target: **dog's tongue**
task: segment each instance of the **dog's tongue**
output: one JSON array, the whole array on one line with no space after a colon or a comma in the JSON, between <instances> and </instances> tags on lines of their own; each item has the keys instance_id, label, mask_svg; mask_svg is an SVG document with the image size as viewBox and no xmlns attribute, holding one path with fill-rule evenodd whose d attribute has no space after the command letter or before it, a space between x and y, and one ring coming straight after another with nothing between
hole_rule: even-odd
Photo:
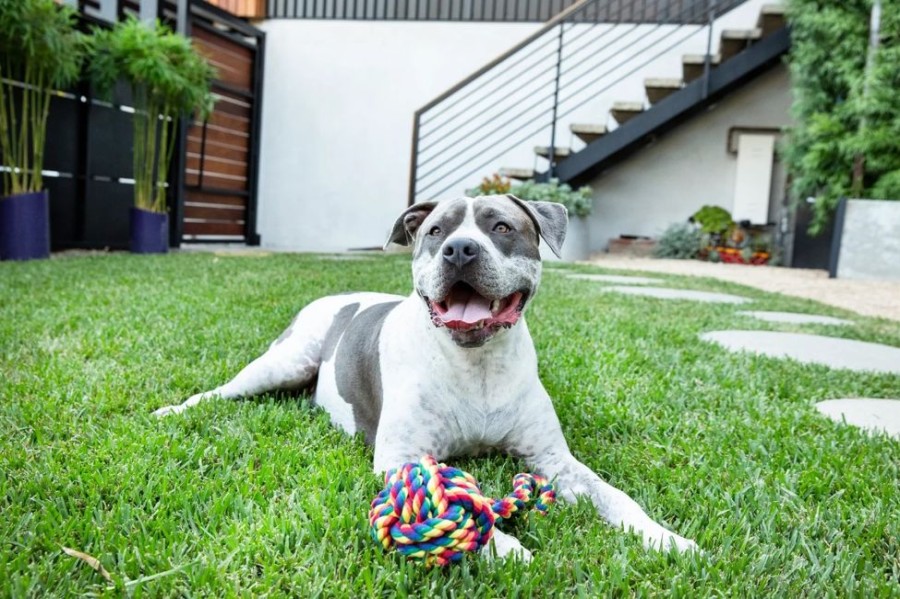
<instances>
[{"instance_id":1,"label":"dog's tongue","mask_svg":"<svg viewBox=\"0 0 900 599\"><path fill-rule=\"evenodd\" d=\"M469 289L453 289L446 300L447 310L441 317L444 323L455 322L463 322L467 324L474 324L481 320L489 319L492 315L490 308L491 304L490 300Z\"/></svg>"}]
</instances>

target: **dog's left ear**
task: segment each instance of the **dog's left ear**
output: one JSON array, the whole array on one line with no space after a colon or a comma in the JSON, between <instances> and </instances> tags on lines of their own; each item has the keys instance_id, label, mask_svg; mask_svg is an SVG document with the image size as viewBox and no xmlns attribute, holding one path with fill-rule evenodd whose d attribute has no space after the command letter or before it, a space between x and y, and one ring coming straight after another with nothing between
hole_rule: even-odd
<instances>
[{"instance_id":1,"label":"dog's left ear","mask_svg":"<svg viewBox=\"0 0 900 599\"><path fill-rule=\"evenodd\" d=\"M385 249L390 243L394 243L405 246L410 245L414 238L417 231L422 223L437 205L437 201L429 201L416 204L406 209L396 220L390 235L384 246Z\"/></svg>"},{"instance_id":2,"label":"dog's left ear","mask_svg":"<svg viewBox=\"0 0 900 599\"><path fill-rule=\"evenodd\" d=\"M510 194L506 194L507 198L519 205L531 218L534 223L538 233L557 257L561 257L561 249L566 237L568 219L567 210L562 204L555 202L531 201L524 201Z\"/></svg>"}]
</instances>

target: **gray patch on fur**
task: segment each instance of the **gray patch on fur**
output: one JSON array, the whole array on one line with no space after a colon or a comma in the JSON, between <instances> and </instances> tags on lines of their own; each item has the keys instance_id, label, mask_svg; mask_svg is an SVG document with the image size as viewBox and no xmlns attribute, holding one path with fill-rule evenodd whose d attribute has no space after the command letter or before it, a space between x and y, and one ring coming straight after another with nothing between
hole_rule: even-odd
<instances>
[{"instance_id":1,"label":"gray patch on fur","mask_svg":"<svg viewBox=\"0 0 900 599\"><path fill-rule=\"evenodd\" d=\"M343 307L335 316L324 339L321 351L321 361L326 361L330 360L341 337L356 313L360 304L357 302Z\"/></svg>"},{"instance_id":2,"label":"gray patch on fur","mask_svg":"<svg viewBox=\"0 0 900 599\"><path fill-rule=\"evenodd\" d=\"M537 226L530 213L523 209L519 204L500 196L495 198L476 198L474 205L476 223L481 230L492 242L497 249L507 256L523 256L537 260L540 260L539 245L539 237ZM498 223L503 223L510 227L510 231L506 233L499 233L493 230Z\"/></svg>"},{"instance_id":3,"label":"gray patch on fur","mask_svg":"<svg viewBox=\"0 0 900 599\"><path fill-rule=\"evenodd\" d=\"M338 393L352 407L357 431L363 432L366 444L374 445L383 399L380 370L379 339L385 318L400 302L394 301L374 305L362 311L351 320L337 346L335 361L335 374Z\"/></svg>"},{"instance_id":4,"label":"gray patch on fur","mask_svg":"<svg viewBox=\"0 0 900 599\"><path fill-rule=\"evenodd\" d=\"M561 249L565 240L568 221L568 214L566 208L561 204L555 202L525 201L506 193L507 198L513 201L529 214L537 228L539 234L557 257L561 257Z\"/></svg>"},{"instance_id":5,"label":"gray patch on fur","mask_svg":"<svg viewBox=\"0 0 900 599\"><path fill-rule=\"evenodd\" d=\"M423 234L422 241L419 247L421 251L427 251L432 257L439 251L447 237L451 235L461 224L465 218L468 202L464 199L452 199L440 204L437 210L431 213L423 224ZM440 228L440 234L433 236L429 235L429 231L436 226Z\"/></svg>"}]
</instances>

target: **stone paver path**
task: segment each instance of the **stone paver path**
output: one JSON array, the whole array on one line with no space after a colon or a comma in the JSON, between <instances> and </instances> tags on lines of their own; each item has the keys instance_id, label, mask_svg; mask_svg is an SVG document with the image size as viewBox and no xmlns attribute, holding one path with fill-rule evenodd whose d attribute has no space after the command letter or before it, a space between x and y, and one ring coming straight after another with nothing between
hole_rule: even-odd
<instances>
[{"instance_id":1,"label":"stone paver path","mask_svg":"<svg viewBox=\"0 0 900 599\"><path fill-rule=\"evenodd\" d=\"M821 315L786 312L766 311L741 311L737 313L770 322L802 324L848 325L853 324L852 321Z\"/></svg>"},{"instance_id":2,"label":"stone paver path","mask_svg":"<svg viewBox=\"0 0 900 599\"><path fill-rule=\"evenodd\" d=\"M895 438L900 439L900 399L885 399L856 398L852 399L835 399L820 402L816 404L816 408L819 412L837 422L844 422L871 431L884 432Z\"/></svg>"},{"instance_id":3,"label":"stone paver path","mask_svg":"<svg viewBox=\"0 0 900 599\"><path fill-rule=\"evenodd\" d=\"M793 358L801 362L819 364L835 368L844 368L856 371L900 374L900 348L880 344L815 335L765 331L751 331L731 330L704 333L700 334L701 339L717 343L732 351L748 351L768 356Z\"/></svg>"},{"instance_id":4,"label":"stone paver path","mask_svg":"<svg viewBox=\"0 0 900 599\"><path fill-rule=\"evenodd\" d=\"M627 285L630 284L641 285L662 283L663 279L637 276L614 275L588 274L572 273L567 275L569 278L576 279L607 283L614 283Z\"/></svg>"},{"instance_id":5,"label":"stone paver path","mask_svg":"<svg viewBox=\"0 0 900 599\"><path fill-rule=\"evenodd\" d=\"M747 298L730 294L660 287L636 287L615 285L599 288L605 291L611 291L625 294L636 295L671 300L689 300L712 303L719 303L738 304L752 301Z\"/></svg>"}]
</instances>

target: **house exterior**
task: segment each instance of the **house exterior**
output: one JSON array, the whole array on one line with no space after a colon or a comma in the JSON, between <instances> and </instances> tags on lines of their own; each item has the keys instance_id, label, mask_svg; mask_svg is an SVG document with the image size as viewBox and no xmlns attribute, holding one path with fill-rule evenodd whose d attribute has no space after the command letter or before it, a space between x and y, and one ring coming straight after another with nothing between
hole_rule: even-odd
<instances>
[{"instance_id":1,"label":"house exterior","mask_svg":"<svg viewBox=\"0 0 900 599\"><path fill-rule=\"evenodd\" d=\"M495 15L493 19L427 18L338 18L320 12L315 18L301 16L312 7L301 2L299 9L269 2L269 17L255 24L267 34L267 48L260 177L258 230L264 247L304 251L337 251L380 246L393 220L409 201L410 140L413 112L522 40L539 33L544 24L519 13L517 18ZM739 171L741 137L755 133L777 139L779 130L789 124L790 91L786 68L774 62L666 130L651 131L639 149L631 149L601 168L566 174L567 159L558 161L552 174L547 160L534 154L534 145L549 145L546 128L509 149L488 136L483 145L501 150L492 161L468 160L461 140L476 141L549 87L517 89L531 77L532 70L514 74L498 91L512 93L507 107L469 100L516 68L501 66L451 97L433 118L440 127L418 145L420 172L446 163L446 173L469 174L458 182L447 179L414 196L415 201L459 195L478 184L482 177L516 165L534 176L553 175L576 184L590 184L594 190L596 208L590 219L590 249L603 252L618 235L658 236L670 223L684 221L705 203L733 209ZM683 55L703 53L710 39L715 47L724 31L757 26L764 1L737 2L717 18L709 34L705 12L690 13L683 24L633 16L616 23L573 22L565 32L576 46L592 36L615 41L586 47L580 54L600 56L597 65L608 65L623 54L635 56L619 70L631 70L607 89L557 122L556 146L575 153L589 145L569 130L573 124L596 122L611 133L634 125L617 123L610 112L621 99L639 99L650 113L643 82L649 77L681 77ZM765 217L770 224L782 221L784 173L771 151ZM461 115L440 128L441 112ZM670 10L689 10L691 2L680 2ZM428 156L429 145L449 150ZM553 54L549 62L537 63L552 72Z\"/></svg>"}]
</instances>

